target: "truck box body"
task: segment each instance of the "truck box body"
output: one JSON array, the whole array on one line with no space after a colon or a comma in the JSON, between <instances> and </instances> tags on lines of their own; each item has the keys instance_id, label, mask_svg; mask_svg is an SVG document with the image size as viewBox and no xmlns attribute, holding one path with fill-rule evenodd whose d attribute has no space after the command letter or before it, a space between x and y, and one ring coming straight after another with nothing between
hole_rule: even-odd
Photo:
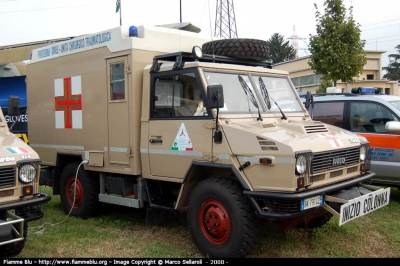
<instances>
[{"instance_id":1,"label":"truck box body","mask_svg":"<svg viewBox=\"0 0 400 266\"><path fill-rule=\"evenodd\" d=\"M199 38L188 37L189 33L181 31L179 38L172 38L165 33L166 29L149 27L142 30L145 39L141 38L124 38L120 28L107 31L87 37L55 45L59 52L48 57L43 57L48 53L52 53L53 47L40 50L33 54L32 63L28 65L29 72L28 91L29 113L33 116L29 124L32 134L31 144L43 157L43 163L56 166L56 152L79 151L84 158L90 158L89 168L95 171L100 167L101 171L123 173L133 175L141 174L139 139L140 141L140 130L141 100L143 80L143 67L153 61L154 56L161 53L176 51L176 46L189 51L194 45L199 43ZM116 99L111 101L108 91L109 78L106 74L109 63L122 62L126 68L130 68L125 82L126 90L125 100ZM64 124L56 125L55 108L48 108L55 102L55 93L62 93L62 86L71 78L71 93L75 88L80 92L72 107L68 107L68 100L60 103L60 110L64 108L71 114L64 114ZM89 41L100 34L105 39L96 44L88 45ZM64 83L58 87L54 88L56 82ZM77 47L86 41L86 47ZM41 67L34 67L37 63ZM66 119L70 120L68 125ZM76 80L76 88L74 86Z\"/></svg>"},{"instance_id":2,"label":"truck box body","mask_svg":"<svg viewBox=\"0 0 400 266\"><path fill-rule=\"evenodd\" d=\"M130 207L163 210L187 209L189 228L196 245L205 256L218 257L240 257L248 255L256 242L258 217L278 221L286 227L301 223L317 227L323 225L334 215L340 219L340 225L373 211L349 215L350 204L361 204L365 197L379 197L381 201L374 210L389 204L390 189L371 188L365 184L375 175L369 171L369 144L365 139L336 127L312 120L303 105L286 71L271 69L271 63L262 59L264 42L250 39L209 40L195 33L160 27L141 26L128 28L121 27L77 38L34 50L27 68L27 89L30 145L39 153L44 165L53 171L53 194L60 194L65 213L87 218L94 213L98 201ZM242 55L246 52L252 54L248 59Z\"/></svg>"}]
</instances>

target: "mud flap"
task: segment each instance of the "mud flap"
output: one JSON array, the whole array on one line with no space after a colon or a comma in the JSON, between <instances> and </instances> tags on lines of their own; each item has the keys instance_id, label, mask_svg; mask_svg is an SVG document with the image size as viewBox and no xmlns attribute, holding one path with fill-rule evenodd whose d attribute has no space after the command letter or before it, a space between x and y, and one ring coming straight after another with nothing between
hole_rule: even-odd
<instances>
[{"instance_id":1,"label":"mud flap","mask_svg":"<svg viewBox=\"0 0 400 266\"><path fill-rule=\"evenodd\" d=\"M145 222L146 226L162 225L172 221L174 221L174 212L170 210L157 208L152 208L148 207L146 211L146 217Z\"/></svg>"},{"instance_id":2,"label":"mud flap","mask_svg":"<svg viewBox=\"0 0 400 266\"><path fill-rule=\"evenodd\" d=\"M381 188L364 184L359 184L359 185L349 188L332 195L325 195L323 208L333 214L337 218L339 218L339 226L343 225L343 224L367 214L389 204L390 200L390 188Z\"/></svg>"}]
</instances>

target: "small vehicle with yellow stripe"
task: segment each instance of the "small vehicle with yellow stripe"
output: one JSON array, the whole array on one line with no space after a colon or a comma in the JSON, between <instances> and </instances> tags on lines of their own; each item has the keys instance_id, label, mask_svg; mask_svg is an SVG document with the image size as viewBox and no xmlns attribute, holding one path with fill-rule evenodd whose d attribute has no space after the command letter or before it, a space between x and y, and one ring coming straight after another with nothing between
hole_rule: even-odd
<instances>
[{"instance_id":1,"label":"small vehicle with yellow stripe","mask_svg":"<svg viewBox=\"0 0 400 266\"><path fill-rule=\"evenodd\" d=\"M41 206L49 201L51 197L45 193L41 193L39 185L41 160L37 153L26 143L14 134L11 131L4 116L0 109L0 210L0 256L7 257L18 255L24 248L28 232L28 222L40 219L45 215ZM8 107L8 114L18 116L19 114L19 98L11 96Z\"/></svg>"},{"instance_id":2,"label":"small vehicle with yellow stripe","mask_svg":"<svg viewBox=\"0 0 400 266\"><path fill-rule=\"evenodd\" d=\"M301 224L310 227L323 226L334 214L343 224L390 204L390 190L373 188L367 184L375 175L370 170L370 146L367 140L337 127L312 120L302 103L286 71L272 69L268 57L268 46L265 41L250 39L211 40L186 29L194 27L162 26L117 27L33 50L31 60L27 66L27 81L30 145L38 152L52 179L53 195L60 195L64 211L72 215L85 218L101 211L100 203L120 205L130 208L147 208L147 223L154 224L157 211L186 210L189 230L198 249L206 257L245 257L255 248L262 219L267 219L288 227Z\"/></svg>"}]
</instances>

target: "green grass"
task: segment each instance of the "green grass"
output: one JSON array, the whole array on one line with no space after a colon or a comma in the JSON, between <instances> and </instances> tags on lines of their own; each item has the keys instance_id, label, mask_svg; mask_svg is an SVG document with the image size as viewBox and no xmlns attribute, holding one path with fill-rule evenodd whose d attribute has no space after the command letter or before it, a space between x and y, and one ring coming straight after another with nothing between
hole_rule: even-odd
<instances>
[{"instance_id":1,"label":"green grass","mask_svg":"<svg viewBox=\"0 0 400 266\"><path fill-rule=\"evenodd\" d=\"M52 196L51 200L46 206L45 216L39 220L29 223L29 233L25 248L17 258L114 258L202 258L192 240L187 227L185 212L174 213L172 218L169 222L152 226L145 226L146 210L109 205L102 206L102 215L84 220L76 217L67 217L62 208L59 196ZM284 230L273 224L263 224L260 231L259 242L254 251L248 257L259 258L400 258L400 190L392 188L391 202L388 206L339 227L338 219L334 218L321 228L310 230L303 228L295 227ZM52 190L48 187L42 187L42 191L52 195Z\"/></svg>"}]
</instances>

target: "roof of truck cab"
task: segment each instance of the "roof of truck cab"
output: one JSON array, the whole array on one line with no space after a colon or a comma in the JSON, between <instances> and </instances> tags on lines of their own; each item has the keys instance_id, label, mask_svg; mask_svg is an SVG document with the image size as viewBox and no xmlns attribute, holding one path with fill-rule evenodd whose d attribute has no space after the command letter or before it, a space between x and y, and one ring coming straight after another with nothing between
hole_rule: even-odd
<instances>
[{"instance_id":1,"label":"roof of truck cab","mask_svg":"<svg viewBox=\"0 0 400 266\"><path fill-rule=\"evenodd\" d=\"M191 68L195 68L199 67L203 68L214 69L229 70L236 71L259 72L261 73L281 75L288 76L288 72L283 70L264 68L266 67L260 67L241 65L229 64L221 63L199 62L185 62L184 69ZM171 71L175 63L173 62L165 62L160 66L160 71ZM151 68L152 65L147 65L145 68L146 70Z\"/></svg>"}]
</instances>

